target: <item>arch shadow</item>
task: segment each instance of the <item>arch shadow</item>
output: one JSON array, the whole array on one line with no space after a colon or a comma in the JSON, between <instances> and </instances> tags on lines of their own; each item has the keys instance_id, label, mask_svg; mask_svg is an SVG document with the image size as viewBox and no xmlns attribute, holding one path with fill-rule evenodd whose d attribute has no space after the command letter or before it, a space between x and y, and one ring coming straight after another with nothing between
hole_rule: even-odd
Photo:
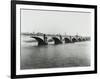
<instances>
[{"instance_id":1,"label":"arch shadow","mask_svg":"<svg viewBox=\"0 0 100 79\"><path fill-rule=\"evenodd\" d=\"M55 44L62 44L62 41L59 39L55 37L52 37L52 39L53 39Z\"/></svg>"},{"instance_id":2,"label":"arch shadow","mask_svg":"<svg viewBox=\"0 0 100 79\"><path fill-rule=\"evenodd\" d=\"M71 43L72 42L69 38L65 38L64 37L65 43Z\"/></svg>"},{"instance_id":3,"label":"arch shadow","mask_svg":"<svg viewBox=\"0 0 100 79\"><path fill-rule=\"evenodd\" d=\"M46 45L49 44L42 39L38 37L30 37L36 39L38 43L38 46L42 45Z\"/></svg>"},{"instance_id":4,"label":"arch shadow","mask_svg":"<svg viewBox=\"0 0 100 79\"><path fill-rule=\"evenodd\" d=\"M77 39L76 38L72 38L72 42L77 42Z\"/></svg>"},{"instance_id":5,"label":"arch shadow","mask_svg":"<svg viewBox=\"0 0 100 79\"><path fill-rule=\"evenodd\" d=\"M78 42L81 42L83 40L80 38L78 38Z\"/></svg>"}]
</instances>

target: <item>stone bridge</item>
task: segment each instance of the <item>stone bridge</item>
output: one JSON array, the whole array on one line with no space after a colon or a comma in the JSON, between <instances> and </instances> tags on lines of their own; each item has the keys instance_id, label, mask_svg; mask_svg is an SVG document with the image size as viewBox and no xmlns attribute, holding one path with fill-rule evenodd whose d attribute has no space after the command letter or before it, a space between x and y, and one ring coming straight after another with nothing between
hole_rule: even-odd
<instances>
[{"instance_id":1,"label":"stone bridge","mask_svg":"<svg viewBox=\"0 0 100 79\"><path fill-rule=\"evenodd\" d=\"M54 44L58 44L67 43L72 43L84 41L89 41L90 39L90 37L84 37L76 35L75 36L71 36L57 35L51 35L53 36L49 35L51 36L45 34L43 35L35 35L31 36L31 38L36 39L38 43L38 45L48 45L48 42L54 41Z\"/></svg>"}]
</instances>

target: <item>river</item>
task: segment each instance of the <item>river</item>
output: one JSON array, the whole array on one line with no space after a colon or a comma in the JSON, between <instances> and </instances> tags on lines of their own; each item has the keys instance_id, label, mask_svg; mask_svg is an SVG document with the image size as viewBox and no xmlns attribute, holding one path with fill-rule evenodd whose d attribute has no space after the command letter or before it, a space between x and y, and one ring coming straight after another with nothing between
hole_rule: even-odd
<instances>
[{"instance_id":1,"label":"river","mask_svg":"<svg viewBox=\"0 0 100 79\"><path fill-rule=\"evenodd\" d=\"M36 40L31 39L27 39L27 41L23 40L27 38L25 37L23 38L21 38L21 58L20 62L21 60L21 66L20 64L21 69L34 69L47 68L51 68L66 67L77 67L90 66L91 62L90 64L90 57L91 53L90 48L90 41L80 42L73 43L63 44L55 45L52 43L48 45L44 46L37 46L37 44ZM31 41L28 41L29 40Z\"/></svg>"}]
</instances>

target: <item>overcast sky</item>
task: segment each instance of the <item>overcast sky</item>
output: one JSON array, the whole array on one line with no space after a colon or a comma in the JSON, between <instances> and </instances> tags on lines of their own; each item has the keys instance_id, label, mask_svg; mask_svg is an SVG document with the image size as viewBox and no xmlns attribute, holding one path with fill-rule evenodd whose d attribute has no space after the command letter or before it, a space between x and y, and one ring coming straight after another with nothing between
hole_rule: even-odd
<instances>
[{"instance_id":1,"label":"overcast sky","mask_svg":"<svg viewBox=\"0 0 100 79\"><path fill-rule=\"evenodd\" d=\"M78 12L69 12L65 11L67 12L55 11L45 11L41 10L43 11L39 10L21 10L21 32L39 32L51 34L57 34L55 33L65 34L65 33L69 35L74 35L78 33L79 35L88 36L86 35L90 36L91 30L90 32L91 28L90 17L90 13Z\"/></svg>"}]
</instances>

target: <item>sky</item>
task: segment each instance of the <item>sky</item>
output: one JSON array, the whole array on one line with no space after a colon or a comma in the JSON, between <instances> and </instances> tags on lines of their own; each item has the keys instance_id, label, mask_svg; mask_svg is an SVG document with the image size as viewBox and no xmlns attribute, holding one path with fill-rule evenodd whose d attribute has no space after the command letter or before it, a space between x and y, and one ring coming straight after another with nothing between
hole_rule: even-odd
<instances>
[{"instance_id":1,"label":"sky","mask_svg":"<svg viewBox=\"0 0 100 79\"><path fill-rule=\"evenodd\" d=\"M76 34L84 36L90 36L91 32L91 27L90 18L91 20L90 14L92 13L79 12L63 11L55 11L39 10L34 10L22 9L21 12L21 32L39 32L49 34L58 34L56 33L64 34L66 33L68 35L76 35Z\"/></svg>"}]
</instances>

